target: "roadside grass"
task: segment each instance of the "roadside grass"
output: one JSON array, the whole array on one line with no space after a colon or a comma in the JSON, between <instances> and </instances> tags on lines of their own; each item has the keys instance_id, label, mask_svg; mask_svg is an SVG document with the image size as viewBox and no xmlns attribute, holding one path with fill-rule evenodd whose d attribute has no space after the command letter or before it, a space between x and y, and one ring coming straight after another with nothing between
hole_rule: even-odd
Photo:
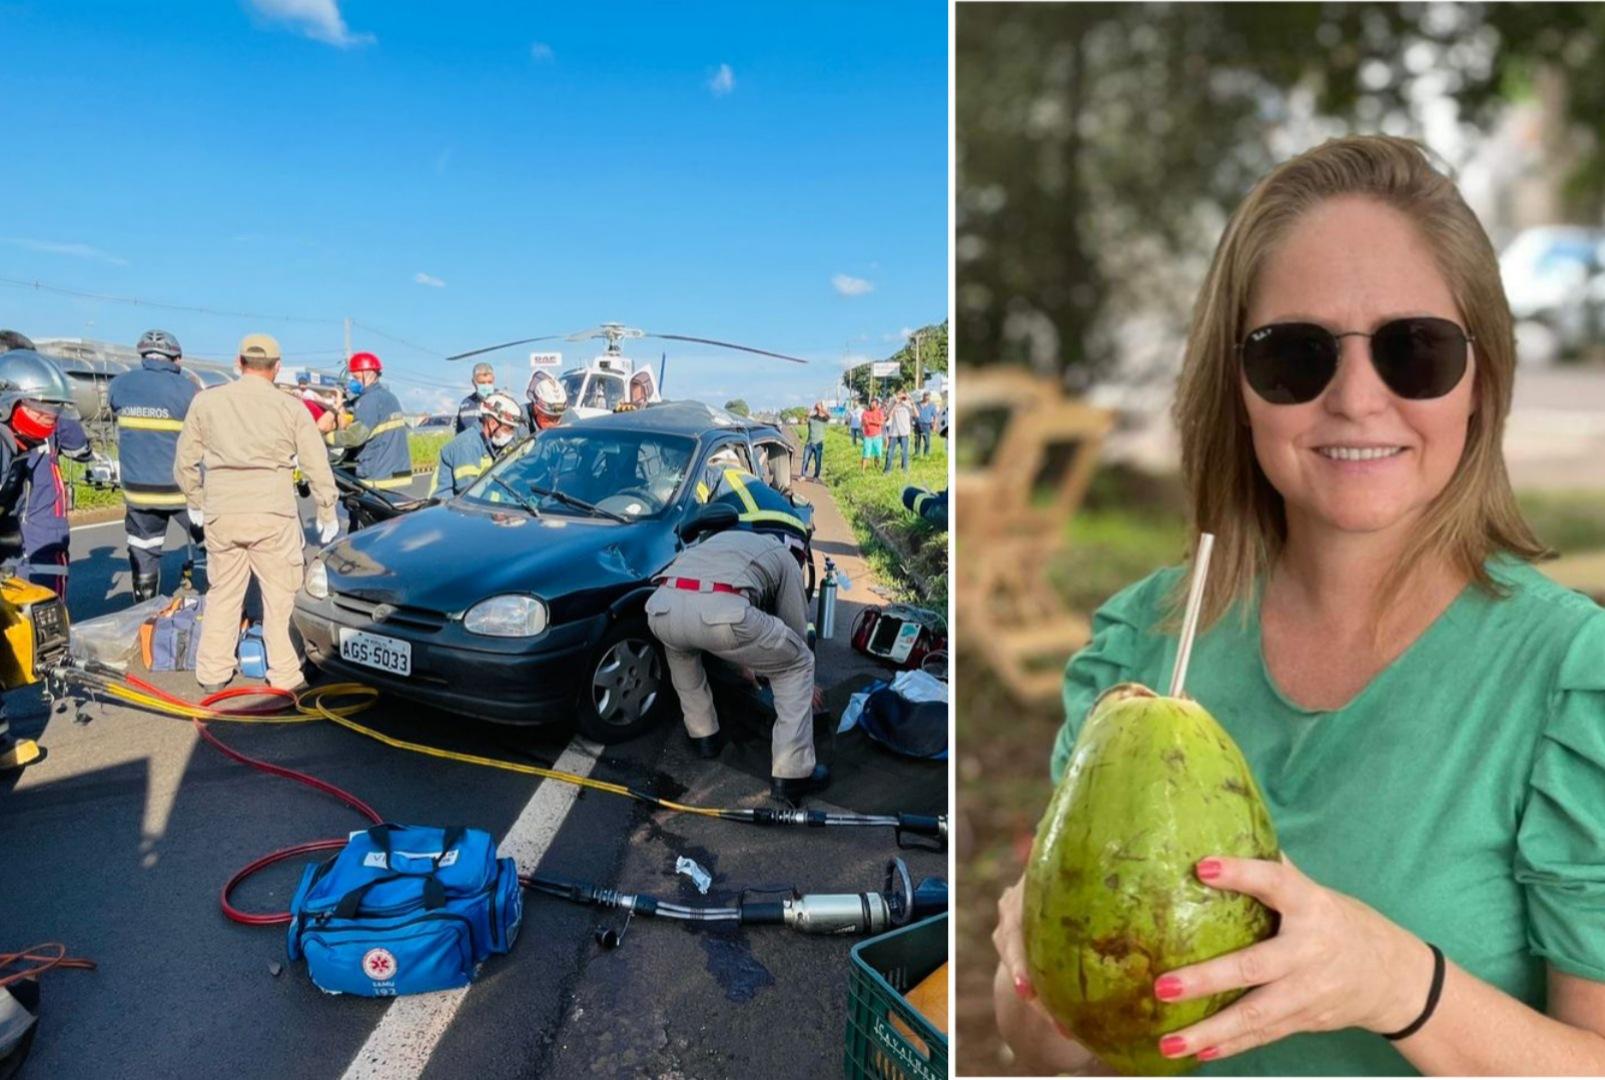
<instances>
[{"instance_id":1,"label":"roadside grass","mask_svg":"<svg viewBox=\"0 0 1605 1080\"><path fill-rule=\"evenodd\" d=\"M845 428L834 425L827 429L822 475L852 527L859 544L879 579L908 602L946 613L948 588L947 531L916 516L902 506L902 491L910 485L938 492L947 488L948 441L933 435L930 455L911 459L908 473L902 471L900 454L888 475L877 462L860 472L860 448L855 446Z\"/></svg>"}]
</instances>

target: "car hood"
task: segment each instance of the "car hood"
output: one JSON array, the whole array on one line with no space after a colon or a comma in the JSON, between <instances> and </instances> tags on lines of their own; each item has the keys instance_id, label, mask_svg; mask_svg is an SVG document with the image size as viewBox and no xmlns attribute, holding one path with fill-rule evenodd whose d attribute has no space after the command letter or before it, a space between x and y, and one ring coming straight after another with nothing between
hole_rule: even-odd
<instances>
[{"instance_id":1,"label":"car hood","mask_svg":"<svg viewBox=\"0 0 1605 1080\"><path fill-rule=\"evenodd\" d=\"M539 520L519 509L491 511L458 503L426 508L361 530L325 549L323 556L332 590L371 601L457 614L488 597L504 593L531 593L563 607L588 594L614 595L649 578L673 557L675 545L671 523L659 519L623 524L605 519L545 513Z\"/></svg>"}]
</instances>

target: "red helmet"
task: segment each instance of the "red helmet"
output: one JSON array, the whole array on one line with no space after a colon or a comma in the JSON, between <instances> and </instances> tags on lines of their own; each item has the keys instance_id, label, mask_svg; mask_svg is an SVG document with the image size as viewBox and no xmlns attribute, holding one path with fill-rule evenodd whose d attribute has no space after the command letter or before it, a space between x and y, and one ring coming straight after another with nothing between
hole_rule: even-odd
<instances>
[{"instance_id":1,"label":"red helmet","mask_svg":"<svg viewBox=\"0 0 1605 1080\"><path fill-rule=\"evenodd\" d=\"M369 352L358 352L351 355L348 362L348 370L353 373L361 371L372 371L376 373L382 373L382 365L380 360L376 355Z\"/></svg>"}]
</instances>

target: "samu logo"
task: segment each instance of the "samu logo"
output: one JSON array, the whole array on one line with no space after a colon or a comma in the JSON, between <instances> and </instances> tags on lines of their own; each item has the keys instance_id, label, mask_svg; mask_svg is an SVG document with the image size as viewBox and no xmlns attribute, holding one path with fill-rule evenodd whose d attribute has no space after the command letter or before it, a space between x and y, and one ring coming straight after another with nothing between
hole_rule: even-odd
<instances>
[{"instance_id":1,"label":"samu logo","mask_svg":"<svg viewBox=\"0 0 1605 1080\"><path fill-rule=\"evenodd\" d=\"M369 950L362 958L362 969L369 978L376 982L392 981L397 975L397 966L394 956L389 950L380 947Z\"/></svg>"}]
</instances>

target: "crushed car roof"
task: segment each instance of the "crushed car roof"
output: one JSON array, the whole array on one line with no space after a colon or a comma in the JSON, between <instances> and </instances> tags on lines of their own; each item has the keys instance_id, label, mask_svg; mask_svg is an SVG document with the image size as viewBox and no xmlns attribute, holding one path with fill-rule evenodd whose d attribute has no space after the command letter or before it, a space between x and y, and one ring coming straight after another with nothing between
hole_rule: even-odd
<instances>
[{"instance_id":1,"label":"crushed car roof","mask_svg":"<svg viewBox=\"0 0 1605 1080\"><path fill-rule=\"evenodd\" d=\"M571 422L576 426L595 426L676 434L699 435L712 429L749 430L768 428L772 426L744 418L698 401L677 401L652 404L644 408L613 413Z\"/></svg>"}]
</instances>

